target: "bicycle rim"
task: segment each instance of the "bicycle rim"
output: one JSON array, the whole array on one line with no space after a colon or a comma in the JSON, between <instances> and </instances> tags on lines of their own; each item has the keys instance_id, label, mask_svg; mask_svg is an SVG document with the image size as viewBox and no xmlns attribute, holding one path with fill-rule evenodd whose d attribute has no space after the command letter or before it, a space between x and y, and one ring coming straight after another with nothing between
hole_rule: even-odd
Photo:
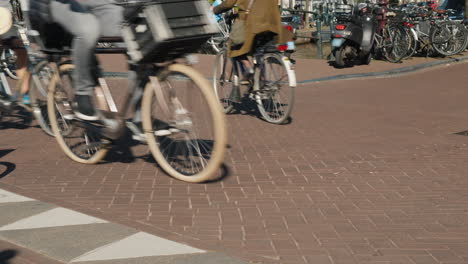
<instances>
[{"instance_id":1,"label":"bicycle rim","mask_svg":"<svg viewBox=\"0 0 468 264\"><path fill-rule=\"evenodd\" d=\"M234 78L239 78L234 73L234 69L230 58L228 58L226 49L216 55L216 59L214 68L213 81L213 85L216 97L217 97L223 108L225 113L228 114L232 111L234 107L234 103L230 98L230 94L234 86L236 81Z\"/></svg>"},{"instance_id":2,"label":"bicycle rim","mask_svg":"<svg viewBox=\"0 0 468 264\"><path fill-rule=\"evenodd\" d=\"M432 48L438 53L444 56L450 56L456 54L457 50L461 48L462 44L459 44L460 47L457 48L457 42L453 33L453 24L449 23L444 23L438 25L434 27L430 35L430 40Z\"/></svg>"},{"instance_id":3,"label":"bicycle rim","mask_svg":"<svg viewBox=\"0 0 468 264\"><path fill-rule=\"evenodd\" d=\"M54 75L50 82L48 90L48 100L47 105L50 122L52 130L59 145L66 155L71 159L80 163L91 164L99 162L106 154L108 150L108 142L103 141L101 136L97 133L86 128L86 126L70 117L73 116L71 106L72 104L73 92L71 84L71 74L74 66L70 64L60 65L60 76Z\"/></svg>"},{"instance_id":4,"label":"bicycle rim","mask_svg":"<svg viewBox=\"0 0 468 264\"><path fill-rule=\"evenodd\" d=\"M34 116L40 126L45 133L51 136L54 135L51 129L47 106L47 88L53 75L52 70L49 66L47 61L42 61L36 65L31 75L29 86L29 91L31 104L33 111Z\"/></svg>"},{"instance_id":5,"label":"bicycle rim","mask_svg":"<svg viewBox=\"0 0 468 264\"><path fill-rule=\"evenodd\" d=\"M218 101L209 84L201 75L189 66L175 64L170 66L156 78L152 78L145 88L142 106L143 126L150 150L159 166L169 175L180 180L188 182L203 182L215 178L223 160L226 146L227 136L225 120ZM169 134L161 134L161 132L169 132Z\"/></svg>"},{"instance_id":6,"label":"bicycle rim","mask_svg":"<svg viewBox=\"0 0 468 264\"><path fill-rule=\"evenodd\" d=\"M294 101L294 95L295 91L294 86L290 85L292 78L294 78L288 70L288 67L280 55L271 53L263 55L263 62L260 66L256 68L254 78L254 91L256 91L255 96L260 113L265 120L271 123L278 124L284 123L289 117L293 107Z\"/></svg>"}]
</instances>

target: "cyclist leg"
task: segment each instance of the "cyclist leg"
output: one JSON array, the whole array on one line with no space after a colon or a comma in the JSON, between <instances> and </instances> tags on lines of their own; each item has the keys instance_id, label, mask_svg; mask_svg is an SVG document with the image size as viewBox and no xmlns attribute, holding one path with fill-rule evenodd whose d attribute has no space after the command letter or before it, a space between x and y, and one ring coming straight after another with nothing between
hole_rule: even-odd
<instances>
[{"instance_id":1,"label":"cyclist leg","mask_svg":"<svg viewBox=\"0 0 468 264\"><path fill-rule=\"evenodd\" d=\"M75 68L73 79L73 84L75 91L75 100L77 105L75 108L75 114L80 118L86 120L97 120L96 111L92 103L92 98L93 90L97 83L94 75L91 69L95 68L95 61L94 49L100 34L99 21L89 10L76 1L71 0L66 2L51 1L50 8L53 21L59 24L74 36L72 44L72 58Z\"/></svg>"}]
</instances>

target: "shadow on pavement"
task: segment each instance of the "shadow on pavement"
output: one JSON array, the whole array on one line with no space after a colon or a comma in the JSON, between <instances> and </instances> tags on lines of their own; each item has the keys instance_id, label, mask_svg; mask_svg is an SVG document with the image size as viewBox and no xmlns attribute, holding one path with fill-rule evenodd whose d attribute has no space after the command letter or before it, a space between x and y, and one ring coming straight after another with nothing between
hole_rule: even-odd
<instances>
[{"instance_id":1,"label":"shadow on pavement","mask_svg":"<svg viewBox=\"0 0 468 264\"><path fill-rule=\"evenodd\" d=\"M18 251L14 250L2 250L4 251L0 251L0 264L9 264L12 262L8 261L12 259L18 254Z\"/></svg>"},{"instance_id":2,"label":"shadow on pavement","mask_svg":"<svg viewBox=\"0 0 468 264\"><path fill-rule=\"evenodd\" d=\"M107 155L102 163L105 164L117 162L126 163L132 163L138 160L142 160L146 162L154 164L159 170L163 170L162 169L155 160L152 154L148 150L148 154L137 156L134 155L131 148L135 146L141 145L141 143L137 141L132 139L131 132L128 131L125 135L117 141L109 151ZM231 174L229 167L223 163L220 167L220 170L217 176L212 180L205 182L206 183L215 183L221 181L227 177L229 177ZM203 144L212 146L212 142L206 142ZM170 142L170 144L174 144L174 142ZM204 153L208 155L208 153ZM227 147L230 148L230 146Z\"/></svg>"},{"instance_id":3,"label":"shadow on pavement","mask_svg":"<svg viewBox=\"0 0 468 264\"><path fill-rule=\"evenodd\" d=\"M457 135L468 136L468 129L467 131L464 131L453 133Z\"/></svg>"},{"instance_id":4,"label":"shadow on pavement","mask_svg":"<svg viewBox=\"0 0 468 264\"><path fill-rule=\"evenodd\" d=\"M8 162L0 162L0 179L8 175L16 169L16 165L14 163Z\"/></svg>"},{"instance_id":5,"label":"shadow on pavement","mask_svg":"<svg viewBox=\"0 0 468 264\"><path fill-rule=\"evenodd\" d=\"M16 165L15 164L10 162L6 162L0 161L0 179L6 176L16 169ZM0 157L1 159L4 155L5 156L11 152L15 150L13 149L6 149L4 150L0 150ZM1 264L1 261L0 263Z\"/></svg>"},{"instance_id":6,"label":"shadow on pavement","mask_svg":"<svg viewBox=\"0 0 468 264\"><path fill-rule=\"evenodd\" d=\"M0 116L0 129L25 129L31 127L31 122L32 124L33 118L32 113L27 111L24 108L18 107L17 108L7 112L8 111L1 111Z\"/></svg>"},{"instance_id":7,"label":"shadow on pavement","mask_svg":"<svg viewBox=\"0 0 468 264\"><path fill-rule=\"evenodd\" d=\"M241 102L234 105L234 109L227 115L234 115L238 114L245 115L253 116L263 121L268 123L268 121L264 120L258 109L257 104L254 100L250 99L248 94L246 94L241 98ZM286 125L291 124L293 119L291 117L287 117L289 118L283 123L277 125Z\"/></svg>"}]
</instances>

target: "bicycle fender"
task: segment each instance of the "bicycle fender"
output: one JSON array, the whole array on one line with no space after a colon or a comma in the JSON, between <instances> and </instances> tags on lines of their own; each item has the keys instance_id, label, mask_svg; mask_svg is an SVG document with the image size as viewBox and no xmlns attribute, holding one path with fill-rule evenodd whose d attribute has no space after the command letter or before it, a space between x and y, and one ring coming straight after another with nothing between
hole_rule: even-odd
<instances>
[{"instance_id":1,"label":"bicycle fender","mask_svg":"<svg viewBox=\"0 0 468 264\"><path fill-rule=\"evenodd\" d=\"M289 86L294 87L298 86L297 85L296 77L294 69L293 69L291 61L286 57L282 57L283 63L285 64L286 68L289 78Z\"/></svg>"},{"instance_id":2,"label":"bicycle fender","mask_svg":"<svg viewBox=\"0 0 468 264\"><path fill-rule=\"evenodd\" d=\"M412 28L411 27L410 31L414 38L417 43L418 40L419 42L418 35L414 29Z\"/></svg>"}]
</instances>

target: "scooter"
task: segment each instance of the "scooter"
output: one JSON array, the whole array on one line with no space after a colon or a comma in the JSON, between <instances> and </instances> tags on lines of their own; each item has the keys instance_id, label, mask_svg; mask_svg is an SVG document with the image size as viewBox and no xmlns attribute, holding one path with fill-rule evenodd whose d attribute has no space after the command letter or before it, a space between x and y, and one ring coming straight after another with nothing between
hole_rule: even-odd
<instances>
[{"instance_id":1,"label":"scooter","mask_svg":"<svg viewBox=\"0 0 468 264\"><path fill-rule=\"evenodd\" d=\"M338 16L334 29L332 31L331 40L332 55L334 58L334 65L339 68L350 67L356 64L369 64L372 56L372 49L374 42L374 37L377 27L377 21L370 5L366 3L359 3L354 9L351 14L347 15Z\"/></svg>"}]
</instances>

